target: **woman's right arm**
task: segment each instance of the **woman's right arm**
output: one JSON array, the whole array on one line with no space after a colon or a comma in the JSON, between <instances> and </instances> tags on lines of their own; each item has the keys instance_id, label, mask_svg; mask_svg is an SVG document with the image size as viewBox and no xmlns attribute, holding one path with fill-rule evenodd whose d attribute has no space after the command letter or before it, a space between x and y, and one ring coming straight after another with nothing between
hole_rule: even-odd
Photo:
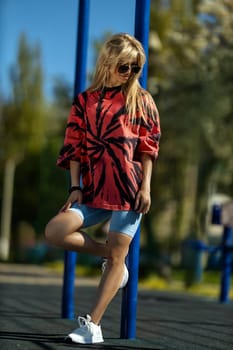
<instances>
[{"instance_id":1,"label":"woman's right arm","mask_svg":"<svg viewBox=\"0 0 233 350\"><path fill-rule=\"evenodd\" d=\"M78 186L80 186L80 162L74 161L70 161L70 173L71 187ZM80 190L75 190L71 192L66 202L62 208L61 207L60 212L66 211L66 210L70 208L73 203L76 202L79 204L83 203L82 202L82 191Z\"/></svg>"},{"instance_id":2,"label":"woman's right arm","mask_svg":"<svg viewBox=\"0 0 233 350\"><path fill-rule=\"evenodd\" d=\"M71 187L74 186L80 186L80 162L76 161L70 161L70 171L71 183Z\"/></svg>"},{"instance_id":3,"label":"woman's right arm","mask_svg":"<svg viewBox=\"0 0 233 350\"><path fill-rule=\"evenodd\" d=\"M57 165L62 168L70 170L71 164L72 161L76 162L80 162L81 158L81 151L83 143L83 139L85 136L85 131L86 127L84 117L84 106L85 102L83 96L83 94L79 94L74 100L71 107L67 122L64 141L63 145L59 153L59 156L57 161ZM74 172L78 168L78 164L74 165Z\"/></svg>"}]
</instances>

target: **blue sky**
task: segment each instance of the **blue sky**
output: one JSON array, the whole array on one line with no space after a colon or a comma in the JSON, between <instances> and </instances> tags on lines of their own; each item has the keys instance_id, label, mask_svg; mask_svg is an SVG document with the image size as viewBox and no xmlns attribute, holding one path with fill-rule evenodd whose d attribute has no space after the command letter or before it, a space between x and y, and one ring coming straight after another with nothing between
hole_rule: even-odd
<instances>
[{"instance_id":1,"label":"blue sky","mask_svg":"<svg viewBox=\"0 0 233 350\"><path fill-rule=\"evenodd\" d=\"M0 0L0 79L1 91L5 97L9 94L10 89L9 80L9 70L11 65L15 62L18 45L18 40L20 33L24 32L32 45L39 43L41 47L42 55L42 62L45 78L45 92L48 97L51 96L52 87L52 83L55 76L62 77L72 84L74 75L74 68L76 44L78 6L79 0ZM91 70L93 66L93 41L101 37L106 31L134 33L134 22L135 0L90 0L89 44L88 53L88 70Z\"/></svg>"}]
</instances>

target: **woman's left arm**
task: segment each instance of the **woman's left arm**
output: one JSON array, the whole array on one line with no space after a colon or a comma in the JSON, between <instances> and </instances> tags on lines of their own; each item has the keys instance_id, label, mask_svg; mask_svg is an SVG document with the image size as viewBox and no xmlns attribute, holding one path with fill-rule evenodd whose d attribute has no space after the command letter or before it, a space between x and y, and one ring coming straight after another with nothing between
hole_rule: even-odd
<instances>
[{"instance_id":1,"label":"woman's left arm","mask_svg":"<svg viewBox=\"0 0 233 350\"><path fill-rule=\"evenodd\" d=\"M142 169L143 173L141 186L136 196L135 205L135 210L140 213L146 214L149 210L151 205L151 197L150 192L152 172L153 163L158 156L160 136L161 136L160 124L159 115L158 111L153 99L148 92L145 96L145 108L147 112L147 123L141 123L139 131L139 138L137 148L135 154L136 158L140 159L142 165Z\"/></svg>"},{"instance_id":2,"label":"woman's left arm","mask_svg":"<svg viewBox=\"0 0 233 350\"><path fill-rule=\"evenodd\" d=\"M152 171L153 163L151 156L145 153L142 153L141 156L143 175L141 186L136 196L135 207L134 209L139 213L145 214L149 211L151 204L151 196L150 192Z\"/></svg>"}]
</instances>

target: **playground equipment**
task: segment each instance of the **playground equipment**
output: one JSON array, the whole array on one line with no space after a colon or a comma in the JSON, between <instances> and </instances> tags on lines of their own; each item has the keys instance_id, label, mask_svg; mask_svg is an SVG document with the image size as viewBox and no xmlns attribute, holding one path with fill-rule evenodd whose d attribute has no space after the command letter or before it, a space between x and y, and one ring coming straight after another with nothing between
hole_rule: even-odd
<instances>
[{"instance_id":1,"label":"playground equipment","mask_svg":"<svg viewBox=\"0 0 233 350\"><path fill-rule=\"evenodd\" d=\"M233 261L232 257L233 247L233 227L228 223L224 224L222 218L222 206L215 204L212 209L212 224L219 225L223 225L223 230L221 244L217 246L212 246L207 244L200 240L187 240L184 244L192 249L196 251L197 259L197 275L200 276L202 272L201 261L201 256L202 252L206 252L214 254L221 251L221 280L220 287L219 300L221 303L225 303L229 302L229 296L231 281L231 274Z\"/></svg>"},{"instance_id":2,"label":"playground equipment","mask_svg":"<svg viewBox=\"0 0 233 350\"><path fill-rule=\"evenodd\" d=\"M136 336L136 317L137 301L138 279L139 256L140 244L140 228L139 226L131 244L126 261L129 272L129 281L123 291L122 299L121 320L120 337L126 339L134 339ZM79 0L78 28L77 47L74 92L74 96L85 89L88 34L89 13L90 1L88 0ZM77 253L66 251L64 261L64 274L62 300L62 318L74 319L74 291L75 271L76 259ZM150 0L136 0L135 23L135 36L143 45L146 55L148 55L149 27L150 15ZM147 80L147 65L145 64L140 81L141 84L145 89Z\"/></svg>"}]
</instances>

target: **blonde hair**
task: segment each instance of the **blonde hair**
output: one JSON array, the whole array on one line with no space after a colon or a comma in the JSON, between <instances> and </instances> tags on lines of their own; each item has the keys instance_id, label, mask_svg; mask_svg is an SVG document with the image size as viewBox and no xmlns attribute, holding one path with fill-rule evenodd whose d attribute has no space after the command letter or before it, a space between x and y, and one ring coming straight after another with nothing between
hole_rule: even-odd
<instances>
[{"instance_id":1,"label":"blonde hair","mask_svg":"<svg viewBox=\"0 0 233 350\"><path fill-rule=\"evenodd\" d=\"M110 66L114 66L116 67L120 64L124 64L130 61L136 62L142 69L136 74L132 74L126 83L121 88L126 100L126 109L131 121L135 121L137 116L141 116L146 122L147 116L145 105L146 100L151 99L149 94L140 86L139 80L138 80L146 60L145 52L141 44L137 39L126 33L120 33L112 36L105 42L100 52L97 62L92 84L88 90L91 91L95 91L107 86L110 76Z\"/></svg>"}]
</instances>

